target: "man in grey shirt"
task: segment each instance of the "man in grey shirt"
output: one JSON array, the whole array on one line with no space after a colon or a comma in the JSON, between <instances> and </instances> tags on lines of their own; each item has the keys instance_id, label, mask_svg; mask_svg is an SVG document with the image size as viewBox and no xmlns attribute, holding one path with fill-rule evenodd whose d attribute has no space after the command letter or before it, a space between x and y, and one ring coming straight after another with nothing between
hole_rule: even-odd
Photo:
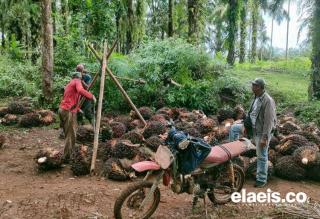
<instances>
[{"instance_id":1,"label":"man in grey shirt","mask_svg":"<svg viewBox=\"0 0 320 219\"><path fill-rule=\"evenodd\" d=\"M272 133L276 126L276 110L275 103L271 96L265 91L265 87L266 83L263 79L257 78L252 83L252 90L255 96L250 108L249 112L247 116L250 118L252 126L252 139L256 146L257 160L257 171L256 178L255 187L263 187L267 184L268 162L268 148ZM243 124L236 124L231 127L229 135L229 140L233 141L239 138L240 134L243 133L244 128Z\"/></svg>"}]
</instances>

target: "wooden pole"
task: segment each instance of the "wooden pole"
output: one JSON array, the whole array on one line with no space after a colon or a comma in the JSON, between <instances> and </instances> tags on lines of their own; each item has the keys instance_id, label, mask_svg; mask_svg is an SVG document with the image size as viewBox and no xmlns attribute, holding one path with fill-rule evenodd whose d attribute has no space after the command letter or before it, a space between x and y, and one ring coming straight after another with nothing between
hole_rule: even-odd
<instances>
[{"instance_id":1,"label":"wooden pole","mask_svg":"<svg viewBox=\"0 0 320 219\"><path fill-rule=\"evenodd\" d=\"M111 78L115 83L125 98L126 100L132 108L137 114L139 118L144 124L146 126L147 124L143 117L142 116L139 111L133 103L132 101L117 79L113 74L109 68L107 66L106 68L107 72ZM97 52L92 46L88 44L88 45L89 48L100 62L101 58Z\"/></svg>"},{"instance_id":2,"label":"wooden pole","mask_svg":"<svg viewBox=\"0 0 320 219\"><path fill-rule=\"evenodd\" d=\"M131 100L129 96L128 96L126 92L121 85L117 79L113 74L111 70L107 67L106 68L107 72L111 78L115 83L125 98L129 104L137 114L139 118L144 124L146 126L147 124L143 117L142 116L139 111Z\"/></svg>"},{"instance_id":3,"label":"wooden pole","mask_svg":"<svg viewBox=\"0 0 320 219\"><path fill-rule=\"evenodd\" d=\"M94 173L96 160L98 148L99 134L101 118L102 110L102 105L104 90L106 70L107 62L106 57L107 59L107 45L105 42L104 46L103 59L102 61L101 74L100 88L97 113L96 125L94 133L94 140L93 153L90 171L91 175L92 174Z\"/></svg>"},{"instance_id":4,"label":"wooden pole","mask_svg":"<svg viewBox=\"0 0 320 219\"><path fill-rule=\"evenodd\" d=\"M90 90L95 83L99 75L99 71L98 73L96 73L92 81L89 85L87 90ZM107 56L107 60L109 59L117 43L117 39L113 44L110 50L109 51ZM83 104L85 100L85 97L81 97L79 104L80 109ZM93 51L90 47L94 48L91 45L87 44L87 45L90 49L93 53ZM102 59L99 59L100 63L102 62ZM94 54L97 58L97 51L96 54Z\"/></svg>"}]
</instances>

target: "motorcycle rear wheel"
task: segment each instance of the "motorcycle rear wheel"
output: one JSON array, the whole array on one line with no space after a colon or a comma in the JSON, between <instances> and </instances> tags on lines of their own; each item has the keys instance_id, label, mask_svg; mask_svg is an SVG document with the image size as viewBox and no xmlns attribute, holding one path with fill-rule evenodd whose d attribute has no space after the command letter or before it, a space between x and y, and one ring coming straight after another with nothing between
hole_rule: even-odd
<instances>
[{"instance_id":1,"label":"motorcycle rear wheel","mask_svg":"<svg viewBox=\"0 0 320 219\"><path fill-rule=\"evenodd\" d=\"M150 200L152 203L150 207L140 216L136 217L132 215L123 215L124 208L128 207L129 211L134 210L134 209L140 213L144 210L140 209L140 205L145 197L147 193L144 189L151 189L151 188L153 184L154 183L146 181L142 181L133 184L129 186L123 191L122 191L120 195L117 199L114 205L114 217L117 219L136 218L143 219L150 218L150 216L154 213L158 206L160 201L160 192L159 188L156 188ZM141 196L141 193L143 197L138 197ZM136 201L136 203L133 202ZM145 204L148 205L148 203ZM134 199L139 199L137 200Z\"/></svg>"},{"instance_id":2,"label":"motorcycle rear wheel","mask_svg":"<svg viewBox=\"0 0 320 219\"><path fill-rule=\"evenodd\" d=\"M239 166L235 164L233 164L234 174L234 188L235 188L234 192L238 192L241 191L242 188L245 180L245 175L243 169ZM232 192L229 193L222 196L220 196L217 194L215 194L214 188L212 191L208 193L208 197L212 203L213 202L215 204L224 204L228 203L231 199Z\"/></svg>"}]
</instances>

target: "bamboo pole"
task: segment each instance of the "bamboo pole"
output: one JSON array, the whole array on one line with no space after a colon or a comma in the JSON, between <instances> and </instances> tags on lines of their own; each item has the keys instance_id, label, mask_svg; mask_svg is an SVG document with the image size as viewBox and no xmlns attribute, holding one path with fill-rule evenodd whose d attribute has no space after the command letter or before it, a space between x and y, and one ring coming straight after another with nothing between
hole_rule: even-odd
<instances>
[{"instance_id":1,"label":"bamboo pole","mask_svg":"<svg viewBox=\"0 0 320 219\"><path fill-rule=\"evenodd\" d=\"M144 124L146 126L147 124L143 117L142 116L139 111L134 104L123 88L120 83L107 66L106 68L107 72L111 78L115 83L123 95L126 100L132 108L137 114L139 118ZM88 44L88 45L89 48L100 62L101 58L97 52L92 46Z\"/></svg>"},{"instance_id":2,"label":"bamboo pole","mask_svg":"<svg viewBox=\"0 0 320 219\"><path fill-rule=\"evenodd\" d=\"M102 61L101 74L100 88L97 113L96 126L94 132L94 140L93 153L91 165L90 172L92 175L94 173L96 160L98 148L99 134L101 120L102 108L102 104L104 92L105 79L106 73L107 59L107 45L105 42L104 46L103 59Z\"/></svg>"}]
</instances>

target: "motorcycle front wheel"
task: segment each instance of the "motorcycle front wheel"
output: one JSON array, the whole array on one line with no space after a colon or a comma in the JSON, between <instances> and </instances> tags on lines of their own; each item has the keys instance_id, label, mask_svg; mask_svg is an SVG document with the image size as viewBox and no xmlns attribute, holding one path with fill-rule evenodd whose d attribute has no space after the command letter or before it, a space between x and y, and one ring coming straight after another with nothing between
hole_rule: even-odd
<instances>
[{"instance_id":1,"label":"motorcycle front wheel","mask_svg":"<svg viewBox=\"0 0 320 219\"><path fill-rule=\"evenodd\" d=\"M230 189L220 188L215 188L211 190L208 194L208 198L211 199L209 200L215 204L224 204L230 201L231 200L231 196L233 192L237 192L241 191L242 188L245 180L245 175L243 170L240 166L233 164L234 174L234 191L231 191L231 187Z\"/></svg>"},{"instance_id":2,"label":"motorcycle front wheel","mask_svg":"<svg viewBox=\"0 0 320 219\"><path fill-rule=\"evenodd\" d=\"M153 182L142 181L133 184L129 186L123 191L122 191L120 195L117 199L114 205L114 217L117 219L125 219L129 218L144 219L148 218L154 213L158 206L160 201L160 193L159 188L156 188L147 204L145 202L145 206L141 206L141 204L151 189Z\"/></svg>"}]
</instances>

